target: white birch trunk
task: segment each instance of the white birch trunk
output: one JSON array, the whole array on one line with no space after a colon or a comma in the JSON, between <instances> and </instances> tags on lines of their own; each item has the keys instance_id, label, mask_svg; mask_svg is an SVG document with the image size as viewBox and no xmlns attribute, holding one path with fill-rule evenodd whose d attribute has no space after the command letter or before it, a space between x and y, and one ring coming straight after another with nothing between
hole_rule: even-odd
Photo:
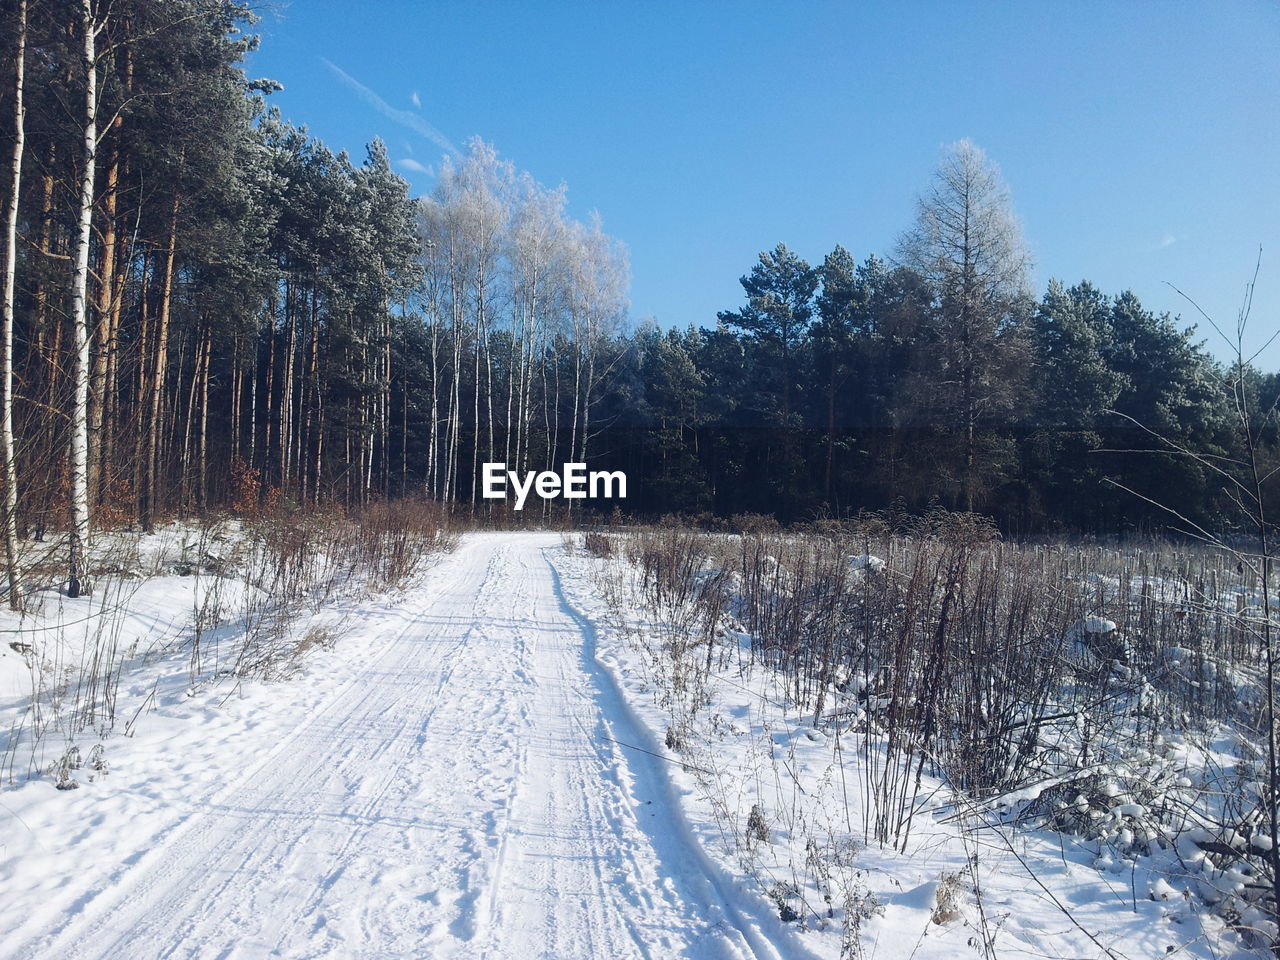
<instances>
[{"instance_id":1,"label":"white birch trunk","mask_svg":"<svg viewBox=\"0 0 1280 960\"><path fill-rule=\"evenodd\" d=\"M71 356L74 397L71 416L70 455L70 526L68 540L68 597L78 597L82 592L86 570L86 552L90 535L90 519L88 497L88 426L89 324L87 294L97 143L97 67L96 38L98 27L94 19L91 0L81 0L82 57L85 73L85 91L78 226L72 285Z\"/></svg>"},{"instance_id":2,"label":"white birch trunk","mask_svg":"<svg viewBox=\"0 0 1280 960\"><path fill-rule=\"evenodd\" d=\"M6 215L5 270L3 282L3 325L0 348L0 453L3 464L4 505L3 510L4 538L10 607L16 610L21 608L21 574L17 543L17 484L13 424L13 337L15 314L16 243L22 166L25 138L25 53L27 33L27 0L19 0L16 44L14 100L15 116L15 134L11 172L11 194Z\"/></svg>"}]
</instances>

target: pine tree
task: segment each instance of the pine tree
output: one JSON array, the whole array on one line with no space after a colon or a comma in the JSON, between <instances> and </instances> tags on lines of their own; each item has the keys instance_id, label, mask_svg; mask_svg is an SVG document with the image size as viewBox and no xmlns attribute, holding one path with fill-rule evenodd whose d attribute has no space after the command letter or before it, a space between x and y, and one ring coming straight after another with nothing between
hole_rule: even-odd
<instances>
[{"instance_id":1,"label":"pine tree","mask_svg":"<svg viewBox=\"0 0 1280 960\"><path fill-rule=\"evenodd\" d=\"M834 251L826 256L819 271L821 290L816 299L818 319L813 325L811 333L815 354L815 362L823 382L825 403L825 450L823 480L823 502L828 505L833 504L833 478L837 429L837 398L854 373L856 341L868 339L866 287L861 283L857 265L851 254L838 244Z\"/></svg>"},{"instance_id":2,"label":"pine tree","mask_svg":"<svg viewBox=\"0 0 1280 960\"><path fill-rule=\"evenodd\" d=\"M1113 340L1110 299L1087 282L1066 289L1058 280L1051 280L1034 319L1034 337L1037 377L1037 417L1027 441L1028 470L1043 511L1051 503L1057 515L1073 524L1089 524L1101 494L1104 460L1095 452L1104 444L1100 432L1107 414L1130 380L1107 363Z\"/></svg>"},{"instance_id":3,"label":"pine tree","mask_svg":"<svg viewBox=\"0 0 1280 960\"><path fill-rule=\"evenodd\" d=\"M722 323L740 330L771 352L776 352L779 363L779 390L781 405L777 422L784 427L792 427L793 359L795 351L806 335L813 312L813 297L818 284L818 272L780 242L773 250L760 252L758 263L739 281L747 296L747 304L737 310L720 312L717 317Z\"/></svg>"},{"instance_id":4,"label":"pine tree","mask_svg":"<svg viewBox=\"0 0 1280 960\"><path fill-rule=\"evenodd\" d=\"M1102 352L1109 368L1124 379L1102 433L1105 448L1112 451L1151 449L1151 433L1172 439L1212 457L1226 454L1224 436L1231 434L1231 414L1219 385L1222 379L1209 356L1192 339L1191 330L1181 329L1169 314L1156 315L1145 309L1133 291L1125 291L1112 301L1108 325L1111 335ZM1120 452L1109 454L1105 472L1118 482L1197 521L1206 520L1215 510L1212 473L1195 458L1165 455L1138 459ZM1145 509L1133 502L1132 496L1116 490L1108 526L1112 528L1142 520Z\"/></svg>"},{"instance_id":5,"label":"pine tree","mask_svg":"<svg viewBox=\"0 0 1280 960\"><path fill-rule=\"evenodd\" d=\"M641 380L643 394L643 422L648 440L643 457L645 499L653 510L694 512L705 508L708 492L699 467L694 439L701 422L705 387L703 377L696 365L695 358L701 339L695 331L661 331L652 326L637 332L633 346L640 359L637 372Z\"/></svg>"}]
</instances>

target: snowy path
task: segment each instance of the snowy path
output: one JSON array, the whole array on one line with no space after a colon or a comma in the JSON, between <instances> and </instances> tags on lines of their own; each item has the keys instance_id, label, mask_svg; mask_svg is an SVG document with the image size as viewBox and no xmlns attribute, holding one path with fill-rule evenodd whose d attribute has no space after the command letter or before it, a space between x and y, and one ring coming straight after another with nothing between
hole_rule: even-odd
<instances>
[{"instance_id":1,"label":"snowy path","mask_svg":"<svg viewBox=\"0 0 1280 960\"><path fill-rule=\"evenodd\" d=\"M228 780L210 785L207 799L176 814L151 847L122 862L81 865L100 874L74 904L50 903L4 937L0 954L25 957L94 958L206 957L551 958L776 958L781 955L721 891L721 881L689 838L660 761L611 742L641 740L620 695L593 659L594 633L565 601L550 556L560 547L557 534L474 535L431 572L428 582L404 607L400 634L348 638L344 649L373 651L354 677L299 720L291 733L236 763Z\"/></svg>"}]
</instances>

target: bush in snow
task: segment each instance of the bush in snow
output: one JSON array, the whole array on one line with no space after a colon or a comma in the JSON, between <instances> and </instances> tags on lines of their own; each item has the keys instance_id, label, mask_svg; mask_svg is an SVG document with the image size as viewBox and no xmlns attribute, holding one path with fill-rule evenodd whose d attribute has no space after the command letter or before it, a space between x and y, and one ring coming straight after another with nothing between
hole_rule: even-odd
<instances>
[{"instance_id":1,"label":"bush in snow","mask_svg":"<svg viewBox=\"0 0 1280 960\"><path fill-rule=\"evenodd\" d=\"M59 759L52 764L48 771L55 781L55 787L59 790L70 790L79 788L79 783L72 777L71 772L82 767L80 752L77 746L71 744Z\"/></svg>"},{"instance_id":2,"label":"bush in snow","mask_svg":"<svg viewBox=\"0 0 1280 960\"><path fill-rule=\"evenodd\" d=\"M752 805L746 824L746 835L749 841L754 840L765 843L769 843L770 831L762 809L758 803Z\"/></svg>"},{"instance_id":3,"label":"bush in snow","mask_svg":"<svg viewBox=\"0 0 1280 960\"><path fill-rule=\"evenodd\" d=\"M593 556L601 558L611 557L613 553L613 539L605 534L594 531L589 531L584 534L583 541L583 548Z\"/></svg>"},{"instance_id":4,"label":"bush in snow","mask_svg":"<svg viewBox=\"0 0 1280 960\"><path fill-rule=\"evenodd\" d=\"M957 872L947 872L942 874L936 889L930 919L932 923L940 925L946 924L960 918L960 905L965 894L965 884L961 874Z\"/></svg>"}]
</instances>

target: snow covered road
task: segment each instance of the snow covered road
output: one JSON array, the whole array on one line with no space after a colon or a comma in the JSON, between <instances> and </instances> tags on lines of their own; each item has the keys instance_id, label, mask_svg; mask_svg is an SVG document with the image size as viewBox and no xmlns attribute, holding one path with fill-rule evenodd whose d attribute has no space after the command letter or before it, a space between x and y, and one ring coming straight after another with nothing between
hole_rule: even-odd
<instances>
[{"instance_id":1,"label":"snow covered road","mask_svg":"<svg viewBox=\"0 0 1280 960\"><path fill-rule=\"evenodd\" d=\"M397 630L347 638L339 649L368 657L345 681L290 720L290 731L265 743L247 741L226 779L207 784L207 799L169 811L149 846L120 861L80 860L81 892L72 903L53 896L0 941L3 956L78 958L218 957L593 958L776 958L783 955L735 905L736 897L690 837L660 759L618 745L645 742L618 690L594 658L595 632L566 600L551 558L561 548L558 534L469 535L400 608Z\"/></svg>"}]
</instances>

